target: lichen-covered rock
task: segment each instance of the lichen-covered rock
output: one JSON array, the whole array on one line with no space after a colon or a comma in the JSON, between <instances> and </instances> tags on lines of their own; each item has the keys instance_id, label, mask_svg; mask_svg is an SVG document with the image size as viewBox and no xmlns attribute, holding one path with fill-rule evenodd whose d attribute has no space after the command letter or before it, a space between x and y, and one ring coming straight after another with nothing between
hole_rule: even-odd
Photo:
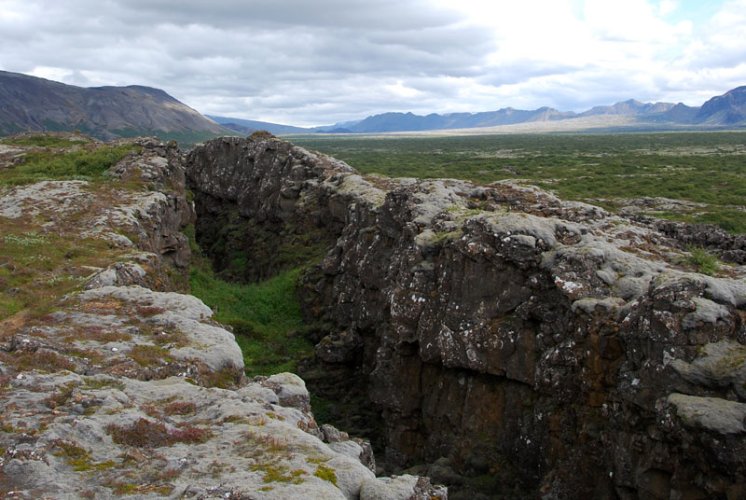
<instances>
[{"instance_id":1,"label":"lichen-covered rock","mask_svg":"<svg viewBox=\"0 0 746 500\"><path fill-rule=\"evenodd\" d=\"M447 493L444 487L433 487L426 478L419 477L408 475L403 475L390 478L385 478L373 481L368 481L363 484L360 494L360 500L447 500Z\"/></svg>"},{"instance_id":2,"label":"lichen-covered rock","mask_svg":"<svg viewBox=\"0 0 746 500\"><path fill-rule=\"evenodd\" d=\"M246 381L242 356L233 334L211 319L212 311L197 298L174 291L183 289L190 248L181 231L194 217L186 198L181 158L176 148L148 138L137 142L142 152L129 156L110 170L111 182L97 184L75 181L49 181L0 191L0 223L15 229L2 237L28 245L47 245L42 249L54 253L50 246L66 239L80 243L60 257L60 266L72 279L49 275L51 256L38 255L39 267L20 270L46 286L75 281L58 295L38 295L48 302L28 305L0 322L0 498L147 498L358 499L363 484L377 484L370 445L338 432L334 443L324 443L310 408L310 396L302 379L289 373ZM79 252L90 257L75 260Z\"/></svg>"},{"instance_id":3,"label":"lichen-covered rock","mask_svg":"<svg viewBox=\"0 0 746 500\"><path fill-rule=\"evenodd\" d=\"M127 377L83 376L74 373L46 374L31 372L9 382L4 399L3 425L5 433L22 433L23 439L9 443L3 438L5 452L0 462L3 472L3 493L12 498L107 498L132 493L141 498L169 498L229 496L235 498L281 499L302 497L316 499L358 499L363 484L378 482L373 473L357 459L336 451L306 431L316 425L311 414L283 405L272 391L262 392L258 383L250 383L237 390L210 389L194 385L177 376L156 381L138 381Z\"/></svg>"},{"instance_id":4,"label":"lichen-covered rock","mask_svg":"<svg viewBox=\"0 0 746 500\"><path fill-rule=\"evenodd\" d=\"M290 231L324 233L316 241L331 242L322 264L304 275L302 294L307 315L334 326L315 352L328 367L347 365L383 417L387 463L404 465L446 457L458 476L488 477L506 491L550 497L649 497L674 498L736 495L746 489L745 435L735 431L744 399L741 383L746 360L738 354L746 342L746 271L740 266L723 267L719 277L704 276L688 265L682 237L651 221L626 219L583 203L566 203L541 190L505 181L481 187L462 181L364 178L343 164L275 139L222 139L193 150L187 161L187 173L204 228L200 235L206 246L219 239L212 255L221 263L236 227L260 227L268 241L281 242ZM243 243L235 246L245 253L246 279L265 267L256 246ZM220 232L227 212L237 214L229 229ZM737 252L738 240L729 240L728 252Z\"/></svg>"}]
</instances>

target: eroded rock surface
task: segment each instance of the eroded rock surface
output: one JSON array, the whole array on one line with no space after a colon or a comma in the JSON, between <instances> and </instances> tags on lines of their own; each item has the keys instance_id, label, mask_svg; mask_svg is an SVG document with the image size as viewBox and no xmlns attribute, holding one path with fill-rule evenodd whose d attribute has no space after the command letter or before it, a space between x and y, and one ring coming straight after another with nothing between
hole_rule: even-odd
<instances>
[{"instance_id":1,"label":"eroded rock surface","mask_svg":"<svg viewBox=\"0 0 746 500\"><path fill-rule=\"evenodd\" d=\"M369 444L329 427L320 431L310 409L310 397L302 379L289 373L246 381L242 356L233 335L211 319L212 311L199 300L183 293L190 249L181 229L194 220L190 204L186 201L181 156L175 147L149 139L136 142L140 149L111 168L109 181L48 181L0 190L0 222L5 229L2 242L51 252L36 258L37 268L19 269L14 258L3 256L1 280L16 279L17 272L32 273L34 286L74 282L66 296L39 296L43 304L24 303L28 307L0 321L0 496L4 498L112 498L373 499L366 491L383 492L391 499L447 498L446 491L413 476L384 480L376 478ZM51 248L60 241L80 242L54 263ZM80 253L91 253L87 260L78 258Z\"/></svg>"},{"instance_id":2,"label":"eroded rock surface","mask_svg":"<svg viewBox=\"0 0 746 500\"><path fill-rule=\"evenodd\" d=\"M272 138L214 140L191 152L186 166L202 224L214 226L201 232L204 239L223 238L213 256L220 262L231 235L219 232L221 213L228 211L282 240L289 231L322 233L318 240L334 242L321 263L305 275L302 294L308 316L334 326L317 347L317 356L329 366L346 366L357 378L384 419L387 463L405 466L424 462L454 485L465 475L484 479L481 490L500 497L592 498L738 498L746 494L746 430L742 419L746 298L743 267L723 265L717 277L701 275L688 266L680 237L651 223L631 221L586 204L564 202L543 190L506 182L479 187L463 181L365 178L344 164ZM254 277L251 234L242 234L248 278Z\"/></svg>"}]
</instances>

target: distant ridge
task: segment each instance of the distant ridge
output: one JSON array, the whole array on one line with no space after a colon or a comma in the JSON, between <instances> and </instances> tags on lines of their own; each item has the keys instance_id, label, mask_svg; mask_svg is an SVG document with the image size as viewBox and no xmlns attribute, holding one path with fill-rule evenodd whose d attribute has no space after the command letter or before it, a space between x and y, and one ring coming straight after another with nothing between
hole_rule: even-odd
<instances>
[{"instance_id":1,"label":"distant ridge","mask_svg":"<svg viewBox=\"0 0 746 500\"><path fill-rule=\"evenodd\" d=\"M162 135L168 137L183 137L214 136L227 133L226 129L159 89L141 86L83 88L22 74L0 71L0 134L4 135L26 131L63 131L78 130L103 139L137 135Z\"/></svg>"},{"instance_id":2,"label":"distant ridge","mask_svg":"<svg viewBox=\"0 0 746 500\"><path fill-rule=\"evenodd\" d=\"M722 125L742 125L746 124L746 86L741 86L730 91L720 96L713 97L702 106L695 117L695 122Z\"/></svg>"},{"instance_id":3,"label":"distant ridge","mask_svg":"<svg viewBox=\"0 0 746 500\"><path fill-rule=\"evenodd\" d=\"M746 85L732 90L723 95L711 99L701 107L691 107L680 103L676 104L663 102L647 103L632 99L607 106L596 106L582 113L564 112L548 107L542 107L535 110L524 110L505 108L490 112L417 115L410 113L392 112L374 115L356 122L348 122L307 130L311 132L376 133L481 128L528 123L553 122L588 117L628 117L632 119L624 128L648 128L658 130L690 128L709 128L746 127ZM615 128L616 121L610 120L610 127Z\"/></svg>"},{"instance_id":4,"label":"distant ridge","mask_svg":"<svg viewBox=\"0 0 746 500\"><path fill-rule=\"evenodd\" d=\"M693 107L680 103L676 104L664 102L647 103L632 99L605 106L596 106L584 112L561 111L547 106L532 110L522 110L509 107L485 112L417 115L410 112L390 112L368 116L362 120L342 122L331 125L308 128L296 127L266 122L216 116L210 116L213 120L239 133L249 134L257 130L265 130L278 135L318 133L338 134L441 131L446 130L480 129L530 123L559 122L570 120L581 127L586 121L576 119L591 117L631 117L622 128L627 130L646 129L661 131L668 130L746 127L746 86L742 86L709 100L701 107ZM609 119L609 130L620 129L618 120ZM598 120L594 120L595 128L600 128Z\"/></svg>"},{"instance_id":5,"label":"distant ridge","mask_svg":"<svg viewBox=\"0 0 746 500\"><path fill-rule=\"evenodd\" d=\"M308 133L309 129L260 121L250 120L228 117L209 115L206 116L224 127L244 135L249 135L254 132L260 130L265 130L273 134L280 135L287 134Z\"/></svg>"}]
</instances>

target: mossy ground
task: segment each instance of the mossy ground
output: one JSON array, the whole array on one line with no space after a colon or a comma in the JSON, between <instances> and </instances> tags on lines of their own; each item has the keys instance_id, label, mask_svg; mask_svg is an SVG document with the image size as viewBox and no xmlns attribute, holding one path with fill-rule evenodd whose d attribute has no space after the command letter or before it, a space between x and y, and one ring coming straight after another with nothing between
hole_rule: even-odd
<instances>
[{"instance_id":1,"label":"mossy ground","mask_svg":"<svg viewBox=\"0 0 746 500\"><path fill-rule=\"evenodd\" d=\"M121 251L102 239L80 236L80 225L105 203L122 194L114 192L111 183L106 181L105 172L120 160L138 149L131 145L112 146L77 138L41 135L28 135L1 140L5 144L22 147L25 151L20 162L0 167L0 191L44 180L87 180L91 182L79 189L97 197L100 203L93 206L70 207L64 214L44 213L35 216L27 215L17 218L0 217L0 322L22 311L32 315L48 313L54 302L64 295L80 288L87 278L96 269L114 262ZM138 190L144 188L139 183L129 183L125 189Z\"/></svg>"},{"instance_id":2,"label":"mossy ground","mask_svg":"<svg viewBox=\"0 0 746 500\"><path fill-rule=\"evenodd\" d=\"M91 269L106 265L112 261L112 256L118 252L103 240L91 238L70 238L65 235L43 232L39 224L26 220L1 218L0 223L0 303L0 321L9 317L23 310L36 313L46 313L56 300L66 294L79 288L91 273Z\"/></svg>"},{"instance_id":3,"label":"mossy ground","mask_svg":"<svg viewBox=\"0 0 746 500\"><path fill-rule=\"evenodd\" d=\"M5 139L1 142L5 144L23 146L38 146L28 150L23 157L21 162L9 168L0 169L0 186L8 186L28 184L45 180L101 180L107 170L129 154L137 151L137 147L130 144L118 145L108 145L80 140L67 140L57 137L44 135Z\"/></svg>"}]
</instances>

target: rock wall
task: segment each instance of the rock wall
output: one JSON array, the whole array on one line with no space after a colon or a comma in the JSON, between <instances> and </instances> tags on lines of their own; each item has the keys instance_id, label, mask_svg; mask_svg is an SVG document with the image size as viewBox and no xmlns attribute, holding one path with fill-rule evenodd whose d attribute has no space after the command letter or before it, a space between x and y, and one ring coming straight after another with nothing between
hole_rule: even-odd
<instances>
[{"instance_id":1,"label":"rock wall","mask_svg":"<svg viewBox=\"0 0 746 500\"><path fill-rule=\"evenodd\" d=\"M301 292L308 317L334 326L317 347L317 356L326 363L351 366L363 376L369 397L385 419L386 463L403 466L426 462L431 476L458 485L465 475L479 476L494 495L557 498L736 498L746 495L746 445L744 377L746 373L746 286L743 267L724 265L716 278L689 270L681 245L650 225L615 216L590 205L565 202L536 188L505 182L482 187L454 180L364 178L344 164L273 138L225 139L211 141L190 154L186 166L199 215L207 220L228 207L242 217L281 233L289 228L319 232L335 242L319 265L305 275Z\"/></svg>"},{"instance_id":2,"label":"rock wall","mask_svg":"<svg viewBox=\"0 0 746 500\"><path fill-rule=\"evenodd\" d=\"M186 198L181 154L175 147L152 140L137 140L135 152L110 169L108 181L47 181L15 187L0 187L0 223L4 232L0 245L21 241L29 247L51 241L78 242L63 258L64 279L80 283L70 294L51 296L48 308L32 304L0 322L0 497L20 499L57 498L130 498L333 499L446 499L447 492L421 477L406 475L393 478L377 478L369 444L328 426L318 427L311 411L309 395L302 380L290 373L245 380L242 354L232 334L211 319L212 311L195 297L172 291L184 287L190 248L182 231L194 215ZM38 287L60 279L47 272L55 250L47 245L33 268L19 269L9 256L2 255L0 280L15 279L17 273L35 273Z\"/></svg>"}]
</instances>

